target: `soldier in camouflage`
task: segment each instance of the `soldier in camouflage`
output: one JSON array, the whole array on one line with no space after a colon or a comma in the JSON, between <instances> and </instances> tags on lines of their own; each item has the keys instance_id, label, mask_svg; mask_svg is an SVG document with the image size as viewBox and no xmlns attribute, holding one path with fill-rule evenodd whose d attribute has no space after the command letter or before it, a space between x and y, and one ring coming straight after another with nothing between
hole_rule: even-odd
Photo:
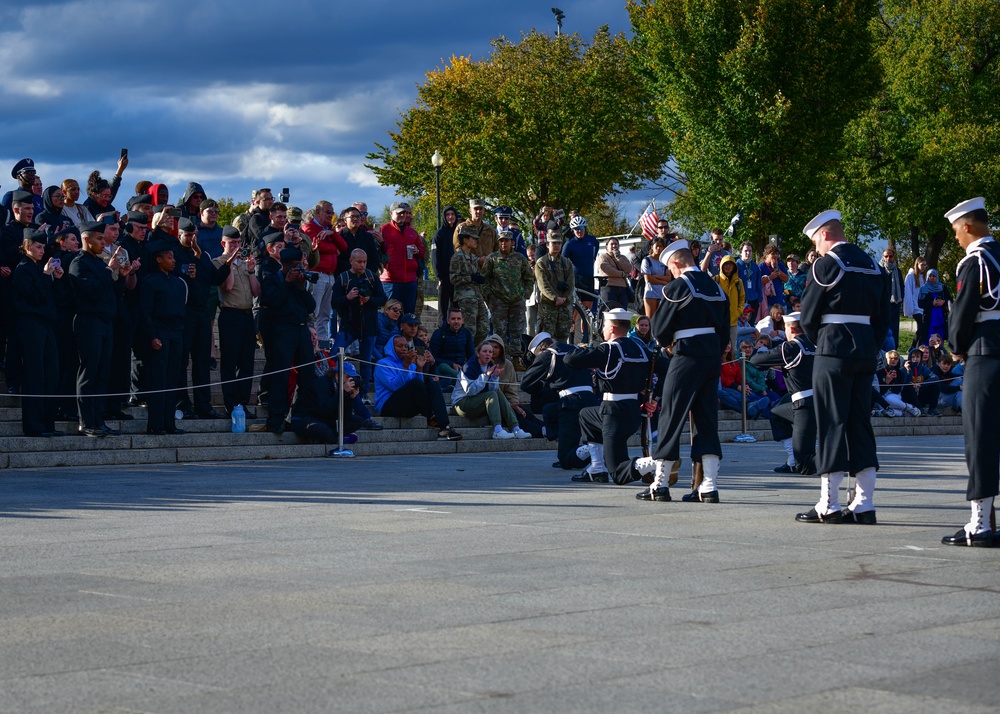
<instances>
[{"instance_id":1,"label":"soldier in camouflage","mask_svg":"<svg viewBox=\"0 0 1000 714\"><path fill-rule=\"evenodd\" d=\"M548 255L541 256L536 260L534 272L540 295L539 302L540 330L548 332L558 341L568 341L572 327L572 317L575 282L573 264L561 254L563 240L562 235L558 230L550 230L547 237Z\"/></svg>"},{"instance_id":2,"label":"soldier in camouflage","mask_svg":"<svg viewBox=\"0 0 1000 714\"><path fill-rule=\"evenodd\" d=\"M522 352L522 336L526 331L525 302L534 287L534 274L525 256L513 250L514 236L510 231L500 231L499 236L499 250L486 257L481 270L486 281L483 291L491 314L494 332L500 335L507 345L509 357L520 364Z\"/></svg>"},{"instance_id":3,"label":"soldier in camouflage","mask_svg":"<svg viewBox=\"0 0 1000 714\"><path fill-rule=\"evenodd\" d=\"M457 225L454 232L454 248L459 251L459 235L463 230L475 233L477 237L477 244L473 251L477 258L480 266L484 263L485 257L497 250L497 237L494 228L488 223L483 220L486 204L482 199L477 198L469 200L470 217Z\"/></svg>"},{"instance_id":4,"label":"soldier in camouflage","mask_svg":"<svg viewBox=\"0 0 1000 714\"><path fill-rule=\"evenodd\" d=\"M465 327L473 334L477 345L482 343L489 334L487 308L482 295L482 290L485 280L479 269L479 260L475 253L478 242L478 234L471 228L459 234L460 247L450 261L450 278L454 288L453 305L460 309L463 315Z\"/></svg>"}]
</instances>

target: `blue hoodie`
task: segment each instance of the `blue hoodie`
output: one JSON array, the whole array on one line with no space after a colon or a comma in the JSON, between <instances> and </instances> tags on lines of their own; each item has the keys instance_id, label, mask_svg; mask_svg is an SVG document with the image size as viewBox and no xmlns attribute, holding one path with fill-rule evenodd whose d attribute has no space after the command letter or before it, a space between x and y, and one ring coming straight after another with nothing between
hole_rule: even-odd
<instances>
[{"instance_id":1,"label":"blue hoodie","mask_svg":"<svg viewBox=\"0 0 1000 714\"><path fill-rule=\"evenodd\" d=\"M424 376L417 369L416 364L411 364L407 369L397 355L394 350L390 348L387 355L377 362L374 373L376 402L376 407L381 411L388 398L412 379L420 379Z\"/></svg>"}]
</instances>

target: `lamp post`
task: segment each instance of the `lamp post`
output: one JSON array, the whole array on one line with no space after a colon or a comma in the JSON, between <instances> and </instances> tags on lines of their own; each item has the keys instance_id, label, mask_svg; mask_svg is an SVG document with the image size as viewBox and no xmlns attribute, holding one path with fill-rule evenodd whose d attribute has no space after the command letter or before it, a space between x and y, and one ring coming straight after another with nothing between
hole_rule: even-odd
<instances>
[{"instance_id":1,"label":"lamp post","mask_svg":"<svg viewBox=\"0 0 1000 714\"><path fill-rule=\"evenodd\" d=\"M565 13L558 8L552 7L551 9L557 23L557 29L556 34L557 36L561 35L562 26L562 22L565 17Z\"/></svg>"},{"instance_id":2,"label":"lamp post","mask_svg":"<svg viewBox=\"0 0 1000 714\"><path fill-rule=\"evenodd\" d=\"M435 170L436 194L436 205L437 227L439 231L441 227L441 212L440 189L441 168L443 164L443 155L436 149L431 158L432 164Z\"/></svg>"}]
</instances>

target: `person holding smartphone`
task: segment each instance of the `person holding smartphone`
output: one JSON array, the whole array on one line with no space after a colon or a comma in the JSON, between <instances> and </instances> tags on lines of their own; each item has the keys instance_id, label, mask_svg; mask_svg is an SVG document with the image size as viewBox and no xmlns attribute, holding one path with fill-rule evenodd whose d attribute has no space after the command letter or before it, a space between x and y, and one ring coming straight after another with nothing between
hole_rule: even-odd
<instances>
[{"instance_id":1,"label":"person holding smartphone","mask_svg":"<svg viewBox=\"0 0 1000 714\"><path fill-rule=\"evenodd\" d=\"M500 390L499 377L502 368L493 360L494 350L493 344L487 341L480 344L475 355L463 366L457 383L452 394L452 404L459 415L470 417L480 417L486 414L493 429L492 439L528 439L530 435L519 427L517 416L506 397Z\"/></svg>"}]
</instances>

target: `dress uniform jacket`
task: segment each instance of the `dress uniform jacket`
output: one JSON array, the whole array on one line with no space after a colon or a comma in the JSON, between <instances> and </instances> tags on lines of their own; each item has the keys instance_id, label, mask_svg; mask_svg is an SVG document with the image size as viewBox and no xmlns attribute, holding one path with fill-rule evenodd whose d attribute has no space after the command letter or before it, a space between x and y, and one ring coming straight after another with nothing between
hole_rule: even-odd
<instances>
[{"instance_id":1,"label":"dress uniform jacket","mask_svg":"<svg viewBox=\"0 0 1000 714\"><path fill-rule=\"evenodd\" d=\"M812 380L815 352L814 345L803 335L798 335L768 351L755 353L750 360L751 364L763 370L774 368L782 370L791 400L772 407L772 416L792 424L793 451L797 470L804 475L815 473L815 452L816 428Z\"/></svg>"},{"instance_id":2,"label":"dress uniform jacket","mask_svg":"<svg viewBox=\"0 0 1000 714\"><path fill-rule=\"evenodd\" d=\"M720 378L722 349L729 340L730 326L728 299L718 284L696 267L691 267L663 287L663 298L651 322L651 332L661 345L675 345L663 384L661 413L658 426L659 440L652 458L673 462L679 458L681 433L689 411L693 415L694 429L691 457L696 463L706 454L722 456L718 435L718 387Z\"/></svg>"},{"instance_id":3,"label":"dress uniform jacket","mask_svg":"<svg viewBox=\"0 0 1000 714\"><path fill-rule=\"evenodd\" d=\"M884 270L860 247L844 242L835 245L823 256L815 261L801 301L801 323L804 333L817 346L813 374L814 402L819 440L816 469L819 474L842 472L856 473L870 467L878 468L875 439L871 424L871 386L876 367L876 356L889 327L890 282Z\"/></svg>"},{"instance_id":4,"label":"dress uniform jacket","mask_svg":"<svg viewBox=\"0 0 1000 714\"><path fill-rule=\"evenodd\" d=\"M969 478L967 500L998 496L1000 483L1000 414L997 410L996 388L1000 383L1000 245L989 237L971 244L957 269L958 287L949 322L949 341L955 354L964 354L966 359L963 388L962 416Z\"/></svg>"}]
</instances>

